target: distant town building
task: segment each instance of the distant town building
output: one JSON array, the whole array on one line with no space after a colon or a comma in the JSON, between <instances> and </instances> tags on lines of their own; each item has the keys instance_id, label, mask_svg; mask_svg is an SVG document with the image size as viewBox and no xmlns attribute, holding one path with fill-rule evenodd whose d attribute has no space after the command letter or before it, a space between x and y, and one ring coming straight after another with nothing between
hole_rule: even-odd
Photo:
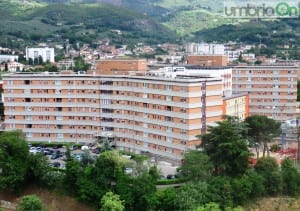
<instances>
[{"instance_id":1,"label":"distant town building","mask_svg":"<svg viewBox=\"0 0 300 211\"><path fill-rule=\"evenodd\" d=\"M258 66L239 66L233 67L233 91L238 93L243 92L249 92L249 114L252 115L256 114L265 115L280 121L297 118L297 86L299 66L293 65L262 65Z\"/></svg>"},{"instance_id":2,"label":"distant town building","mask_svg":"<svg viewBox=\"0 0 300 211\"><path fill-rule=\"evenodd\" d=\"M185 45L186 53L191 54L207 55L205 54L213 55L223 55L225 54L224 51L225 48L223 44L209 43L188 43Z\"/></svg>"},{"instance_id":3,"label":"distant town building","mask_svg":"<svg viewBox=\"0 0 300 211\"><path fill-rule=\"evenodd\" d=\"M55 62L55 59L54 48L42 47L34 48L30 48L26 47L26 60L29 60L30 58L34 61L40 58L42 58L43 62Z\"/></svg>"},{"instance_id":4,"label":"distant town building","mask_svg":"<svg viewBox=\"0 0 300 211\"><path fill-rule=\"evenodd\" d=\"M103 75L127 75L134 74L134 72L146 72L147 68L147 61L144 59L106 59L104 60L100 60L98 63L97 67L96 74Z\"/></svg>"},{"instance_id":5,"label":"distant town building","mask_svg":"<svg viewBox=\"0 0 300 211\"><path fill-rule=\"evenodd\" d=\"M0 71L14 72L23 71L23 70L25 66L26 65L21 64L23 63L13 62L5 62L7 63L0 64Z\"/></svg>"},{"instance_id":6,"label":"distant town building","mask_svg":"<svg viewBox=\"0 0 300 211\"><path fill-rule=\"evenodd\" d=\"M192 65L209 66L227 66L227 56L223 55L188 55L187 59L187 63Z\"/></svg>"},{"instance_id":7,"label":"distant town building","mask_svg":"<svg viewBox=\"0 0 300 211\"><path fill-rule=\"evenodd\" d=\"M16 55L0 55L0 63L7 62L18 61L19 57Z\"/></svg>"},{"instance_id":8,"label":"distant town building","mask_svg":"<svg viewBox=\"0 0 300 211\"><path fill-rule=\"evenodd\" d=\"M71 70L75 65L74 60L72 59L64 59L60 61L57 63L57 66L59 70Z\"/></svg>"}]
</instances>

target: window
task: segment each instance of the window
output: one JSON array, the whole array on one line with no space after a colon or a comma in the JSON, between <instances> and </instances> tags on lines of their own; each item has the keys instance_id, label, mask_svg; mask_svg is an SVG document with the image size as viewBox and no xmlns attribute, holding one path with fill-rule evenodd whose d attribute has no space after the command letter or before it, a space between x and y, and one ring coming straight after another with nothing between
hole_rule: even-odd
<instances>
[{"instance_id":1,"label":"window","mask_svg":"<svg viewBox=\"0 0 300 211\"><path fill-rule=\"evenodd\" d=\"M166 90L172 90L172 85L166 85Z\"/></svg>"},{"instance_id":2,"label":"window","mask_svg":"<svg viewBox=\"0 0 300 211\"><path fill-rule=\"evenodd\" d=\"M24 84L27 85L31 84L30 83L30 80L24 80Z\"/></svg>"},{"instance_id":3,"label":"window","mask_svg":"<svg viewBox=\"0 0 300 211\"><path fill-rule=\"evenodd\" d=\"M172 117L166 116L165 119L167 121L172 121Z\"/></svg>"},{"instance_id":4,"label":"window","mask_svg":"<svg viewBox=\"0 0 300 211\"><path fill-rule=\"evenodd\" d=\"M59 80L55 80L55 85L61 85L61 81Z\"/></svg>"},{"instance_id":5,"label":"window","mask_svg":"<svg viewBox=\"0 0 300 211\"><path fill-rule=\"evenodd\" d=\"M167 137L166 140L168 143L172 143L172 141L173 141L171 137Z\"/></svg>"},{"instance_id":6,"label":"window","mask_svg":"<svg viewBox=\"0 0 300 211\"><path fill-rule=\"evenodd\" d=\"M56 120L62 121L63 120L63 116L56 116Z\"/></svg>"},{"instance_id":7,"label":"window","mask_svg":"<svg viewBox=\"0 0 300 211\"><path fill-rule=\"evenodd\" d=\"M31 138L33 136L32 133L26 133L26 137L29 138Z\"/></svg>"},{"instance_id":8,"label":"window","mask_svg":"<svg viewBox=\"0 0 300 211\"><path fill-rule=\"evenodd\" d=\"M148 88L148 84L147 83L143 83L143 87L146 88Z\"/></svg>"},{"instance_id":9,"label":"window","mask_svg":"<svg viewBox=\"0 0 300 211\"><path fill-rule=\"evenodd\" d=\"M57 136L57 138L64 138L64 135L62 133L58 133Z\"/></svg>"},{"instance_id":10,"label":"window","mask_svg":"<svg viewBox=\"0 0 300 211\"><path fill-rule=\"evenodd\" d=\"M166 101L172 101L172 96L166 96Z\"/></svg>"}]
</instances>

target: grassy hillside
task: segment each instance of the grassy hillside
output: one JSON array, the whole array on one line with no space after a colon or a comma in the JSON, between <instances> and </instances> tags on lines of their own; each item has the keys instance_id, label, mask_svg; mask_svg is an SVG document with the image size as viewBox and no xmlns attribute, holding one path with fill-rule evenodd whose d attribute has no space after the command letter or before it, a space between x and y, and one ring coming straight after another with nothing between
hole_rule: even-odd
<instances>
[{"instance_id":1,"label":"grassy hillside","mask_svg":"<svg viewBox=\"0 0 300 211\"><path fill-rule=\"evenodd\" d=\"M130 42L145 42L156 43L173 41L177 38L170 30L145 15L130 11L126 9L117 8L109 5L99 4L41 4L33 4L25 8L21 5L15 5L9 6L9 2L5 0L7 2L0 2L1 9L5 7L10 8L5 11L5 16L0 23L1 31L0 38L5 39L16 37L16 38L31 39L36 41L51 38L63 38L86 42L91 42L96 39L107 35L112 29L118 29L124 33L120 36L114 38L120 41ZM111 35L113 38L115 35Z\"/></svg>"},{"instance_id":2,"label":"grassy hillside","mask_svg":"<svg viewBox=\"0 0 300 211\"><path fill-rule=\"evenodd\" d=\"M219 42L228 41L241 41L251 43L262 43L268 46L273 46L286 44L295 45L299 45L300 41L300 23L298 19L284 19L280 20L269 21L253 22L249 22L241 24L229 25L224 25L213 29L201 30L195 33L195 39L202 40L210 42L213 41L221 41Z\"/></svg>"}]
</instances>

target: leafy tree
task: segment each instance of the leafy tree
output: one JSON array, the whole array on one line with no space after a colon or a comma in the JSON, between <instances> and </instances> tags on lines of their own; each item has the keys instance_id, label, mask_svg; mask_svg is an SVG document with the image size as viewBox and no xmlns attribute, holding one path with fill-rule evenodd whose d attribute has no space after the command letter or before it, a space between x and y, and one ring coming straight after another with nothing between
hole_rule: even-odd
<instances>
[{"instance_id":1,"label":"leafy tree","mask_svg":"<svg viewBox=\"0 0 300 211\"><path fill-rule=\"evenodd\" d=\"M258 173L262 175L265 181L264 184L267 193L272 195L279 194L281 193L282 189L282 179L280 174L279 169L277 162L274 158L270 157L263 157L259 159L258 160L256 166L255 164L255 169Z\"/></svg>"},{"instance_id":2,"label":"leafy tree","mask_svg":"<svg viewBox=\"0 0 300 211\"><path fill-rule=\"evenodd\" d=\"M251 179L250 181L248 177L246 174L239 178L234 178L231 183L232 189L233 190L232 193L233 200L236 205L239 205L244 203L247 202L250 197L253 190Z\"/></svg>"},{"instance_id":3,"label":"leafy tree","mask_svg":"<svg viewBox=\"0 0 300 211\"><path fill-rule=\"evenodd\" d=\"M74 64L75 63L74 71L85 71L89 69L90 67L90 65L86 63L85 62L83 58L79 56L80 57L76 57L75 60Z\"/></svg>"},{"instance_id":4,"label":"leafy tree","mask_svg":"<svg viewBox=\"0 0 300 211\"><path fill-rule=\"evenodd\" d=\"M213 127L210 127L208 133L200 137L202 138L202 144L206 153L207 153L211 160L215 168L215 172L218 174L222 174L232 176L236 176L244 174L248 167L248 159L250 155L247 144L247 139L245 138L245 134L246 128L244 124L239 122L236 118L228 118L222 122L217 122L217 126Z\"/></svg>"},{"instance_id":5,"label":"leafy tree","mask_svg":"<svg viewBox=\"0 0 300 211\"><path fill-rule=\"evenodd\" d=\"M125 209L123 204L125 203L121 200L120 201L120 196L109 191L102 197L100 204L100 211L123 211Z\"/></svg>"},{"instance_id":6,"label":"leafy tree","mask_svg":"<svg viewBox=\"0 0 300 211\"><path fill-rule=\"evenodd\" d=\"M204 182L200 182L196 183L189 183L181 187L177 190L176 191L176 197L174 202L174 206L178 208L173 209L175 210L192 210L203 204L209 203L213 197L211 193L210 186L208 183Z\"/></svg>"},{"instance_id":7,"label":"leafy tree","mask_svg":"<svg viewBox=\"0 0 300 211\"><path fill-rule=\"evenodd\" d=\"M287 158L283 160L283 161L281 164L281 173L283 181L283 193L285 194L292 195L296 195L298 192L299 194L300 187L299 176L300 176L297 170L293 165L293 161L291 159Z\"/></svg>"},{"instance_id":8,"label":"leafy tree","mask_svg":"<svg viewBox=\"0 0 300 211\"><path fill-rule=\"evenodd\" d=\"M41 154L30 154L29 159L29 168L27 174L29 181L41 185L45 185L49 184L49 177L47 177L47 173L48 175L51 171L51 167L50 169L48 158Z\"/></svg>"},{"instance_id":9,"label":"leafy tree","mask_svg":"<svg viewBox=\"0 0 300 211\"><path fill-rule=\"evenodd\" d=\"M180 169L183 176L188 180L199 181L205 179L206 179L210 176L212 168L213 167L211 161L210 163L209 157L205 153L198 151L188 151L184 156L184 162L181 168Z\"/></svg>"},{"instance_id":10,"label":"leafy tree","mask_svg":"<svg viewBox=\"0 0 300 211\"><path fill-rule=\"evenodd\" d=\"M252 137L254 142L259 144L263 143L263 156L265 156L265 152L266 150L269 156L269 151L268 142L270 142L273 138L278 136L281 132L280 125L280 123L275 121L274 119L271 119L266 116L255 115L247 118L246 118L245 122L247 123L249 128L248 133L249 136ZM257 155L257 159L259 156L259 145L255 144L256 148Z\"/></svg>"},{"instance_id":11,"label":"leafy tree","mask_svg":"<svg viewBox=\"0 0 300 211\"><path fill-rule=\"evenodd\" d=\"M265 184L265 180L263 176L259 174L255 171L252 169L251 169L247 171L245 175L246 175L248 179L251 183L252 185L252 189L250 194L250 198L254 198L264 196L266 192L264 184Z\"/></svg>"},{"instance_id":12,"label":"leafy tree","mask_svg":"<svg viewBox=\"0 0 300 211\"><path fill-rule=\"evenodd\" d=\"M114 184L116 183L118 175L123 172L124 165L124 161L122 159L116 151L107 151L100 154L95 163L95 167L93 169L94 180L95 182L98 186L103 188L103 190L108 190L104 192L106 192L111 189Z\"/></svg>"},{"instance_id":13,"label":"leafy tree","mask_svg":"<svg viewBox=\"0 0 300 211\"><path fill-rule=\"evenodd\" d=\"M213 176L209 182L209 187L208 189L211 195L211 199L210 201L218 203L222 208L228 207L232 207L233 203L233 191L231 183L231 179L230 177L222 176L215 176L214 178Z\"/></svg>"},{"instance_id":14,"label":"leafy tree","mask_svg":"<svg viewBox=\"0 0 300 211\"><path fill-rule=\"evenodd\" d=\"M0 182L0 190L8 190L16 192L20 191L26 180L26 176L29 166L29 161L28 163L29 156L29 152L25 137L22 131L10 131L8 132L3 132L0 136L0 167L1 171Z\"/></svg>"},{"instance_id":15,"label":"leafy tree","mask_svg":"<svg viewBox=\"0 0 300 211\"><path fill-rule=\"evenodd\" d=\"M219 208L219 204L212 202L206 204L202 206L201 206L194 210L195 211L221 211L220 206Z\"/></svg>"},{"instance_id":16,"label":"leafy tree","mask_svg":"<svg viewBox=\"0 0 300 211\"><path fill-rule=\"evenodd\" d=\"M156 191L155 196L155 210L160 211L172 211L177 209L177 205L175 200L176 198L177 193L174 188L167 188L165 189L160 189Z\"/></svg>"},{"instance_id":17,"label":"leafy tree","mask_svg":"<svg viewBox=\"0 0 300 211\"><path fill-rule=\"evenodd\" d=\"M44 210L44 206L41 200L35 195L29 195L22 197L22 198L19 205L18 206L18 211L42 211Z\"/></svg>"},{"instance_id":18,"label":"leafy tree","mask_svg":"<svg viewBox=\"0 0 300 211\"><path fill-rule=\"evenodd\" d=\"M66 168L64 182L65 189L71 194L76 194L78 189L78 185L79 179L82 175L83 173L83 171L79 162L75 160L71 159L66 162Z\"/></svg>"},{"instance_id":19,"label":"leafy tree","mask_svg":"<svg viewBox=\"0 0 300 211\"><path fill-rule=\"evenodd\" d=\"M152 200L156 191L156 178L154 178L146 172L144 172L137 177L132 180L131 188L131 192L134 200L132 206L133 210L151 210Z\"/></svg>"},{"instance_id":20,"label":"leafy tree","mask_svg":"<svg viewBox=\"0 0 300 211\"><path fill-rule=\"evenodd\" d=\"M94 161L91 155L90 151L86 150L85 150L82 155L82 157L81 162L80 162L83 167L89 166L88 165L93 163Z\"/></svg>"}]
</instances>

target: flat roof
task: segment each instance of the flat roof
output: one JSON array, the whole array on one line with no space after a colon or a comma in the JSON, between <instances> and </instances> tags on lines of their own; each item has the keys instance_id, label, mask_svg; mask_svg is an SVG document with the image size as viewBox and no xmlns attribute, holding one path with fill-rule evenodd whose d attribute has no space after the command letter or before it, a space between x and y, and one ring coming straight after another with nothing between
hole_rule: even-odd
<instances>
[{"instance_id":1,"label":"flat roof","mask_svg":"<svg viewBox=\"0 0 300 211\"><path fill-rule=\"evenodd\" d=\"M143 80L162 81L187 83L208 82L220 82L223 80L220 78L213 77L209 77L202 75L180 75L172 77L168 77L161 75L153 76L147 75L143 76L121 75L105 75L83 74L75 74L73 73L65 74L54 72L50 72L52 73L10 73L3 75L2 76L3 79L8 78L16 78L20 80L33 77L46 79L49 78L97 78L99 79L104 78L102 79L110 78L123 79L121 78L132 79Z\"/></svg>"}]
</instances>

